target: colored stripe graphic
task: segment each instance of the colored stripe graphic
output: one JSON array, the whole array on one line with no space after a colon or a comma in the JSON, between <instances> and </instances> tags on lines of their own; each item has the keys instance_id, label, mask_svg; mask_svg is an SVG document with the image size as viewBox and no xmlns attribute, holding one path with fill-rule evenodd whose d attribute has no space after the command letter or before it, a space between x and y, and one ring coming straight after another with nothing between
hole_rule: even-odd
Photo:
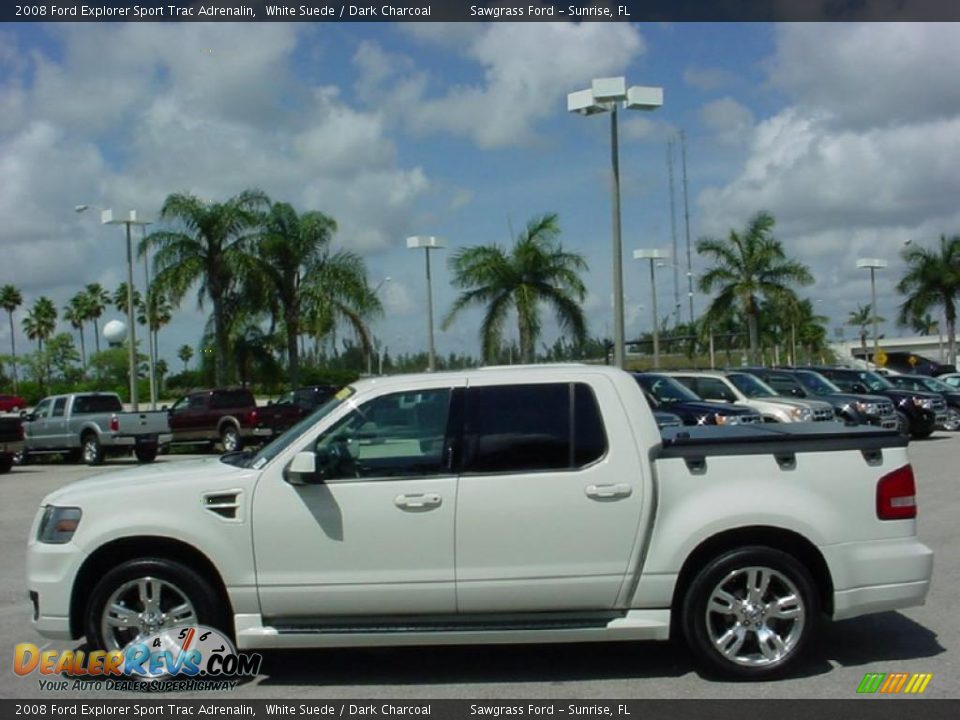
<instances>
[{"instance_id":1,"label":"colored stripe graphic","mask_svg":"<svg viewBox=\"0 0 960 720\"><path fill-rule=\"evenodd\" d=\"M856 689L856 693L867 694L879 693L884 694L923 694L933 677L933 673L914 673L898 672L896 673L866 673Z\"/></svg>"}]
</instances>

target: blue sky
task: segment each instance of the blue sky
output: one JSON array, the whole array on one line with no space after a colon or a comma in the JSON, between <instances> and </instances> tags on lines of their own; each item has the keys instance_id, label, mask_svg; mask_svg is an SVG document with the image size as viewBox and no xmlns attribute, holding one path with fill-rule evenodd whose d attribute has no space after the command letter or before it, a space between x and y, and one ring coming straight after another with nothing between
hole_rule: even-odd
<instances>
[{"instance_id":1,"label":"blue sky","mask_svg":"<svg viewBox=\"0 0 960 720\"><path fill-rule=\"evenodd\" d=\"M649 289L643 267L630 259L632 248L671 246L666 145L682 129L686 134L692 238L722 235L761 209L774 213L786 251L810 265L818 282L805 290L835 327L869 297L868 276L854 267L859 255L886 257L892 268L878 278L880 314L893 319L898 298L890 291L904 239L925 242L960 231L960 94L957 26L942 24L466 24L162 24L0 25L0 246L4 259L0 282L20 286L28 305L45 293L61 308L82 285L96 280L112 290L125 275L122 232L72 208L83 202L154 217L168 193L181 190L218 200L254 186L303 210L319 209L338 219L338 243L366 257L372 285L389 276L381 292L388 313L373 330L392 352L419 350L425 345L423 254L405 250L404 237L413 234L441 235L451 248L508 240L536 214L558 212L564 245L585 255L590 265L586 309L593 334L609 334L611 321L609 127L606 115L584 118L566 113L566 94L599 77L625 75L629 83L663 86L665 105L656 112L621 115L621 172L628 337L649 328ZM160 337L161 352L171 363L180 344L196 345L204 321L191 295ZM476 312L437 337L438 350L478 352ZM438 318L454 300L445 263L449 250L434 255L435 303ZM684 251L679 151L675 167L677 230ZM672 272L665 271L659 284L661 310L673 305ZM0 323L0 348L9 348L7 323ZM552 343L556 327L548 322L544 340Z\"/></svg>"}]
</instances>

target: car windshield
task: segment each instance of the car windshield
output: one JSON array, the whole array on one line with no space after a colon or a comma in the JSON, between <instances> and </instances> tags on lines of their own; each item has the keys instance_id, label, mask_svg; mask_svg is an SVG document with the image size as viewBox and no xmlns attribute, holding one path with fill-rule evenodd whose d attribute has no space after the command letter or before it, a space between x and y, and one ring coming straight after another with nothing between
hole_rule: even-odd
<instances>
[{"instance_id":1,"label":"car windshield","mask_svg":"<svg viewBox=\"0 0 960 720\"><path fill-rule=\"evenodd\" d=\"M925 377L923 378L919 378L922 385L928 390L939 393L950 392L954 392L954 389L945 383L937 379L929 377Z\"/></svg>"},{"instance_id":2,"label":"car windshield","mask_svg":"<svg viewBox=\"0 0 960 720\"><path fill-rule=\"evenodd\" d=\"M795 374L797 379L807 391L819 396L836 393L842 393L841 389L831 381L818 373L811 371L800 371Z\"/></svg>"},{"instance_id":3,"label":"car windshield","mask_svg":"<svg viewBox=\"0 0 960 720\"><path fill-rule=\"evenodd\" d=\"M221 457L222 461L232 464L258 469L262 468L291 444L308 428L322 418L332 412L357 391L349 386L344 388L328 401L290 427L262 448L254 455L247 453L232 453Z\"/></svg>"},{"instance_id":4,"label":"car windshield","mask_svg":"<svg viewBox=\"0 0 960 720\"><path fill-rule=\"evenodd\" d=\"M876 373L868 371L863 371L858 374L860 380L872 391L879 391L888 390L894 388L895 386L882 376Z\"/></svg>"},{"instance_id":5,"label":"car windshield","mask_svg":"<svg viewBox=\"0 0 960 720\"><path fill-rule=\"evenodd\" d=\"M759 379L754 376L743 373L731 373L726 376L734 386L748 398L759 398L776 396L777 394L772 388Z\"/></svg>"},{"instance_id":6,"label":"car windshield","mask_svg":"<svg viewBox=\"0 0 960 720\"><path fill-rule=\"evenodd\" d=\"M700 398L695 394L677 381L669 377L660 375L641 375L636 377L639 384L654 397L657 402L666 405L679 402L699 402Z\"/></svg>"}]
</instances>

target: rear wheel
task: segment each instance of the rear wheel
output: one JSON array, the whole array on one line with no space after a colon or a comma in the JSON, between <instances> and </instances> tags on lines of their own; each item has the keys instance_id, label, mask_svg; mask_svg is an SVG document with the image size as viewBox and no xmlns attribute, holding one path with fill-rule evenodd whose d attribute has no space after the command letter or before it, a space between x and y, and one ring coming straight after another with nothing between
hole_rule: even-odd
<instances>
[{"instance_id":1,"label":"rear wheel","mask_svg":"<svg viewBox=\"0 0 960 720\"><path fill-rule=\"evenodd\" d=\"M158 452L157 446L144 446L140 447L136 447L134 452L138 462L144 463L148 463L152 462L156 459Z\"/></svg>"},{"instance_id":2,"label":"rear wheel","mask_svg":"<svg viewBox=\"0 0 960 720\"><path fill-rule=\"evenodd\" d=\"M684 597L681 618L686 639L698 663L706 670L723 676L746 679L764 679L781 674L799 657L813 631L818 612L818 602L813 580L804 566L785 552L762 546L753 546L727 552L708 564L697 574Z\"/></svg>"},{"instance_id":3,"label":"rear wheel","mask_svg":"<svg viewBox=\"0 0 960 720\"><path fill-rule=\"evenodd\" d=\"M102 464L104 457L102 447L96 435L92 433L88 433L82 439L82 453L84 462L88 465L93 466Z\"/></svg>"}]
</instances>

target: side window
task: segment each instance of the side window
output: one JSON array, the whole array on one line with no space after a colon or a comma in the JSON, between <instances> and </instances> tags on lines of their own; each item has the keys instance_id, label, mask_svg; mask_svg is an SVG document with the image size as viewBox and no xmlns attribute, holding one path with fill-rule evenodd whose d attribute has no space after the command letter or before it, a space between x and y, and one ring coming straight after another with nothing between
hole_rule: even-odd
<instances>
[{"instance_id":1,"label":"side window","mask_svg":"<svg viewBox=\"0 0 960 720\"><path fill-rule=\"evenodd\" d=\"M66 398L62 397L58 398L54 401L52 412L52 417L63 417L65 412Z\"/></svg>"},{"instance_id":2,"label":"side window","mask_svg":"<svg viewBox=\"0 0 960 720\"><path fill-rule=\"evenodd\" d=\"M765 382L769 385L778 393L782 395L788 395L793 394L796 387L793 382L788 379L775 376L770 376L765 379Z\"/></svg>"},{"instance_id":3,"label":"side window","mask_svg":"<svg viewBox=\"0 0 960 720\"><path fill-rule=\"evenodd\" d=\"M701 393L701 388L699 384L699 379L687 376L674 376L674 379L700 397L703 397Z\"/></svg>"},{"instance_id":4,"label":"side window","mask_svg":"<svg viewBox=\"0 0 960 720\"><path fill-rule=\"evenodd\" d=\"M606 440L598 407L590 387L582 384L558 383L552 384L480 387L468 389L464 421L463 472L510 472L571 469L588 464L602 456L606 450Z\"/></svg>"},{"instance_id":5,"label":"side window","mask_svg":"<svg viewBox=\"0 0 960 720\"><path fill-rule=\"evenodd\" d=\"M205 409L205 400L203 395L196 395L190 396L187 400L187 409Z\"/></svg>"},{"instance_id":6,"label":"side window","mask_svg":"<svg viewBox=\"0 0 960 720\"><path fill-rule=\"evenodd\" d=\"M712 400L728 402L732 402L736 400L735 396L723 382L715 378L702 377L697 379L698 394L705 400Z\"/></svg>"},{"instance_id":7,"label":"side window","mask_svg":"<svg viewBox=\"0 0 960 720\"><path fill-rule=\"evenodd\" d=\"M34 414L37 419L46 419L50 414L52 402L49 398L39 403L34 410Z\"/></svg>"},{"instance_id":8,"label":"side window","mask_svg":"<svg viewBox=\"0 0 960 720\"><path fill-rule=\"evenodd\" d=\"M381 396L356 408L317 440L318 463L323 467L327 479L362 478L416 477L440 474L444 469L443 449L450 407L451 389L444 388Z\"/></svg>"}]
</instances>

